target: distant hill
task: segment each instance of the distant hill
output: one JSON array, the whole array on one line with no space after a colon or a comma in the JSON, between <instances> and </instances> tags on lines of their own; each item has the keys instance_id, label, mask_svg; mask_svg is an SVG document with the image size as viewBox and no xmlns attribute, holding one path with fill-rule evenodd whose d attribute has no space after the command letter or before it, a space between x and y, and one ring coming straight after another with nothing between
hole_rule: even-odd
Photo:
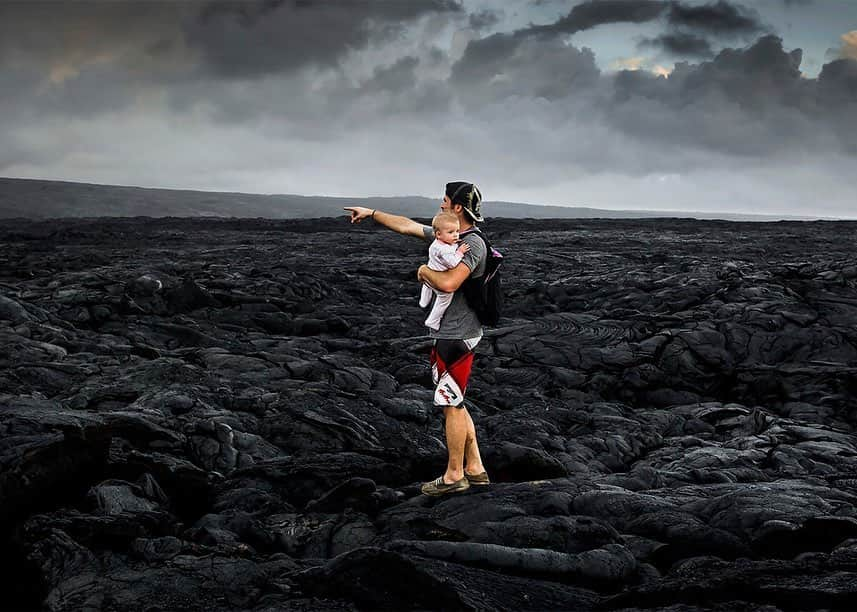
<instances>
[{"instance_id":1,"label":"distant hill","mask_svg":"<svg viewBox=\"0 0 857 612\"><path fill-rule=\"evenodd\" d=\"M439 206L439 198L412 196L377 198L352 198L288 195L271 195L148 188L12 178L0 178L0 218L23 218L42 219L66 217L200 217L207 216L252 218L259 217L275 219L333 217L343 215L343 206L354 205L376 208L410 217L429 218ZM522 218L632 218L685 217L689 218L764 221L779 219L809 219L802 217L651 211L619 211L578 207L546 206L519 203L485 201L482 213L487 217Z\"/></svg>"}]
</instances>

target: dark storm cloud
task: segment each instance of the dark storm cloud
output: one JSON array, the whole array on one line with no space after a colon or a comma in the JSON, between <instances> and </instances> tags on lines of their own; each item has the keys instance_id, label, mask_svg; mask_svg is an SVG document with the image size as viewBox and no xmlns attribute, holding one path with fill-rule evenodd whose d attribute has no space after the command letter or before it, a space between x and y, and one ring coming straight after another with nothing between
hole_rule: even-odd
<instances>
[{"instance_id":1,"label":"dark storm cloud","mask_svg":"<svg viewBox=\"0 0 857 612\"><path fill-rule=\"evenodd\" d=\"M291 0L238 2L94 0L58 2L40 0L31 2L0 2L0 80L4 86L0 106L5 121L16 121L27 116L71 116L86 118L148 104L160 91L172 111L183 112L201 106L218 107L214 114L235 121L283 109L299 116L316 114L305 109L314 104L307 93L315 84L297 76L302 67L335 67L351 51L392 39L407 25L424 16L451 15L467 22L459 4L450 0L325 0L321 1ZM234 91L228 81L280 75L293 80L291 91L278 91L278 100L257 100L251 91ZM408 61L402 63L391 73L378 76L390 86L398 78L398 87L407 86Z\"/></svg>"},{"instance_id":2,"label":"dark storm cloud","mask_svg":"<svg viewBox=\"0 0 857 612\"><path fill-rule=\"evenodd\" d=\"M543 26L533 26L532 30L545 33L551 32L571 34L601 25L616 23L643 23L655 20L665 15L668 23L674 28L685 28L720 34L743 33L754 33L762 30L762 26L757 16L748 10L723 0L704 5L697 5L655 0L590 0L574 6L569 13L552 24Z\"/></svg>"},{"instance_id":3,"label":"dark storm cloud","mask_svg":"<svg viewBox=\"0 0 857 612\"><path fill-rule=\"evenodd\" d=\"M494 74L498 74L498 67L515 56L519 46L532 38L543 39L549 46L551 38L569 35L603 25L622 23L647 23L664 17L671 31L642 43L661 48L673 54L697 58L712 56L713 52L707 39L692 32L696 30L723 36L751 33L762 29L755 15L723 0L705 5L693 5L656 0L589 0L573 7L568 14L548 25L534 25L508 33L497 33L487 37L471 41L453 71L456 80L480 74L484 71Z\"/></svg>"},{"instance_id":4,"label":"dark storm cloud","mask_svg":"<svg viewBox=\"0 0 857 612\"><path fill-rule=\"evenodd\" d=\"M104 61L133 52L137 57L133 60L146 59L146 50L155 55L175 42L178 31L177 25L185 19L198 13L203 4L193 0L181 2L158 1L136 2L119 0L110 2L88 1L53 1L49 0L17 1L0 2L0 62L30 65L36 65L62 60L69 62Z\"/></svg>"},{"instance_id":5,"label":"dark storm cloud","mask_svg":"<svg viewBox=\"0 0 857 612\"><path fill-rule=\"evenodd\" d=\"M371 42L384 42L402 33L402 25L425 15L441 12L462 13L461 6L452 0L411 0L407 2L376 0L276 0L246 4L231 2L219 2L206 6L198 19L186 23L185 32L189 45L200 52L203 65L216 76L245 79L263 75L290 71L306 66L332 67L349 51L366 47Z\"/></svg>"},{"instance_id":6,"label":"dark storm cloud","mask_svg":"<svg viewBox=\"0 0 857 612\"><path fill-rule=\"evenodd\" d=\"M785 51L778 36L767 35L745 49L724 49L713 60L697 64L679 63L667 80L641 71L619 73L614 80L613 102L605 112L607 120L629 134L664 145L673 143L730 154L757 156L788 153L800 150L823 150L838 147L853 154L857 128L849 118L857 111L857 61L839 60L825 66L818 80L804 79L800 73L801 49Z\"/></svg>"},{"instance_id":7,"label":"dark storm cloud","mask_svg":"<svg viewBox=\"0 0 857 612\"><path fill-rule=\"evenodd\" d=\"M704 5L692 5L675 2L648 0L590 0L573 7L569 13L552 24L528 28L525 33L544 34L572 34L598 26L616 23L643 23L657 20L664 17L669 31L657 37L646 39L639 46L659 49L671 55L692 58L708 58L714 54L711 42L697 31L725 38L755 33L764 29L755 14L741 7L722 0Z\"/></svg>"},{"instance_id":8,"label":"dark storm cloud","mask_svg":"<svg viewBox=\"0 0 857 612\"><path fill-rule=\"evenodd\" d=\"M374 70L373 77L364 83L364 88L371 91L383 91L398 92L411 89L416 85L417 81L415 70L420 61L416 57L406 56L396 61L393 65L386 67L379 67Z\"/></svg>"},{"instance_id":9,"label":"dark storm cloud","mask_svg":"<svg viewBox=\"0 0 857 612\"><path fill-rule=\"evenodd\" d=\"M520 41L501 36L494 36L469 45L463 58L453 66L450 83L457 98L466 104L501 100L510 96L521 96L552 100L565 97L576 91L585 91L597 82L600 72L595 63L595 57L589 49L580 50L557 39L526 38Z\"/></svg>"},{"instance_id":10,"label":"dark storm cloud","mask_svg":"<svg viewBox=\"0 0 857 612\"><path fill-rule=\"evenodd\" d=\"M720 0L716 3L704 5L689 5L676 2L671 3L669 8L668 21L673 26L689 28L705 31L722 35L727 34L743 34L759 32L763 29L758 17L741 7L729 3L724 0Z\"/></svg>"},{"instance_id":11,"label":"dark storm cloud","mask_svg":"<svg viewBox=\"0 0 857 612\"><path fill-rule=\"evenodd\" d=\"M454 64L452 73L453 81L464 82L471 80L480 80L492 77L503 69L504 64L515 54L520 44L526 41L528 35L526 31L519 30L513 33L496 33L483 38L474 40L469 42L461 58Z\"/></svg>"},{"instance_id":12,"label":"dark storm cloud","mask_svg":"<svg viewBox=\"0 0 857 612\"><path fill-rule=\"evenodd\" d=\"M40 121L40 117L69 116L88 118L128 106L134 102L139 88L155 80L165 81L174 73L178 62L168 41L177 33L176 24L193 7L193 3L149 2L144 5L125 2L36 2L0 2L0 108L4 121L11 122Z\"/></svg>"},{"instance_id":13,"label":"dark storm cloud","mask_svg":"<svg viewBox=\"0 0 857 612\"><path fill-rule=\"evenodd\" d=\"M462 58L454 64L450 78L450 83L458 98L466 103L481 100L495 100L515 95L539 98L554 99L567 96L576 89L586 89L597 81L600 72L596 65L593 53L588 49L579 50L555 38L547 38L496 34L469 44Z\"/></svg>"},{"instance_id":14,"label":"dark storm cloud","mask_svg":"<svg viewBox=\"0 0 857 612\"><path fill-rule=\"evenodd\" d=\"M565 53L568 57L557 65L557 54L563 54L556 42L558 36L585 30L603 24L625 22L646 22L658 17L666 8L666 2L651 0L590 0L574 7L569 14L548 25L533 25L510 33L500 32L469 42L462 56L453 67L451 80L455 86L465 86L469 83L479 83L483 86L499 77L503 78L493 90L510 95L520 88L523 92L534 80L543 82L536 90L550 93L550 97L556 97L569 86L572 78L597 76L598 71L592 58L573 48ZM535 61L523 71L515 68L537 53L540 47L550 52L551 62Z\"/></svg>"},{"instance_id":15,"label":"dark storm cloud","mask_svg":"<svg viewBox=\"0 0 857 612\"><path fill-rule=\"evenodd\" d=\"M672 55L688 57L706 58L713 56L713 51L711 45L707 39L693 34L680 32L664 34L654 38L644 40L639 46L643 48L652 48L662 50Z\"/></svg>"},{"instance_id":16,"label":"dark storm cloud","mask_svg":"<svg viewBox=\"0 0 857 612\"><path fill-rule=\"evenodd\" d=\"M470 14L468 20L469 28L475 31L481 31L496 25L500 20L502 13L497 11L483 10L479 12Z\"/></svg>"},{"instance_id":17,"label":"dark storm cloud","mask_svg":"<svg viewBox=\"0 0 857 612\"><path fill-rule=\"evenodd\" d=\"M639 23L647 22L657 18L667 9L667 2L652 0L590 0L572 8L569 14L552 24L544 26L534 26L532 30L542 33L558 33L571 34L601 25L624 22Z\"/></svg>"},{"instance_id":18,"label":"dark storm cloud","mask_svg":"<svg viewBox=\"0 0 857 612\"><path fill-rule=\"evenodd\" d=\"M186 186L191 175L197 187L276 191L284 185L323 185L330 193L391 192L419 192L408 183L414 176L436 182L438 174L481 176L488 185L558 185L555 201L567 197L565 187L580 177L630 177L643 187L652 175L715 172L714 186L747 176L745 164L790 164L794 155L818 167L845 165L857 156L857 62L847 59L828 62L816 80L800 75L801 50L786 50L777 37L764 37L745 47L735 43L759 25L755 15L722 2L691 6L669 2L583 2L552 24L484 36L498 25L488 14L469 15L452 2L342 2L164 3L155 11L151 2L21 3L15 21L8 21L12 4L0 2L0 167L22 174L60 169L66 178L86 179L103 168L102 183L124 176ZM667 79L645 71L600 72L593 51L574 45L573 33L613 23L648 22L649 45L692 60L678 63ZM732 47L701 63L697 58L726 40ZM450 155L450 151L476 144L477 156ZM621 197L621 181L610 180L611 189Z\"/></svg>"},{"instance_id":19,"label":"dark storm cloud","mask_svg":"<svg viewBox=\"0 0 857 612\"><path fill-rule=\"evenodd\" d=\"M857 60L851 59L837 59L823 66L818 78L818 86L820 94L829 107L850 108L857 112ZM857 147L857 138L853 142Z\"/></svg>"},{"instance_id":20,"label":"dark storm cloud","mask_svg":"<svg viewBox=\"0 0 857 612\"><path fill-rule=\"evenodd\" d=\"M714 53L711 40L707 37L727 38L744 37L761 31L763 27L756 15L737 5L731 4L723 0L705 5L691 5L674 2L670 3L667 16L668 31L660 36L644 40L639 46L658 49L672 56L700 59L712 57Z\"/></svg>"},{"instance_id":21,"label":"dark storm cloud","mask_svg":"<svg viewBox=\"0 0 857 612\"><path fill-rule=\"evenodd\" d=\"M544 123L545 133L533 137L532 147L537 149L539 138L546 139L557 119L578 122L578 116L615 134L622 134L622 144L633 151L645 150L646 154L630 157L624 166L631 172L650 172L666 159L683 156L682 164L690 165L695 154L749 157L757 159L784 157L799 152L855 155L857 145L857 60L839 59L824 66L818 79L805 78L801 72L802 50L785 50L781 38L770 34L745 47L723 49L711 61L678 63L667 79L643 70L600 73L589 50L579 50L552 37L518 35L496 35L472 42L453 70L450 80L454 94L461 104L475 103L480 112L486 112L478 103L499 104L513 97L556 101L549 114L538 102L532 102L532 113L517 111L530 124ZM619 156L620 145L578 150L570 143L568 157L594 172Z\"/></svg>"},{"instance_id":22,"label":"dark storm cloud","mask_svg":"<svg viewBox=\"0 0 857 612\"><path fill-rule=\"evenodd\" d=\"M799 48L788 52L784 50L781 39L773 34L761 38L747 49L726 49L720 52L713 61L700 64L692 69L679 68L672 74L677 78L672 82L683 93L682 100L686 101L689 96L714 92L726 94L728 98L748 107L780 104L799 107L804 101L807 83L802 79L800 69L802 52Z\"/></svg>"},{"instance_id":23,"label":"dark storm cloud","mask_svg":"<svg viewBox=\"0 0 857 612\"><path fill-rule=\"evenodd\" d=\"M712 60L698 64L678 63L668 79L658 79L653 75L641 71L633 74L627 72L618 74L615 91L624 99L637 96L657 101L676 110L686 109L711 98L718 98L723 105L733 103L745 110L780 106L803 107L813 84L801 78L800 68L801 50L784 51L780 38L770 35L761 38L753 45L744 49L724 49Z\"/></svg>"},{"instance_id":24,"label":"dark storm cloud","mask_svg":"<svg viewBox=\"0 0 857 612\"><path fill-rule=\"evenodd\" d=\"M52 1L0 2L0 65L22 65L44 71L55 81L62 81L92 66L108 64L120 66L136 78L158 80L173 78L177 72L193 77L220 76L245 78L297 69L303 66L333 66L349 51L398 36L403 26L429 14L464 14L455 0L410 0L406 2L383 0L253 0L245 2L165 1L112 0Z\"/></svg>"},{"instance_id":25,"label":"dark storm cloud","mask_svg":"<svg viewBox=\"0 0 857 612\"><path fill-rule=\"evenodd\" d=\"M247 2L240 2L225 0L210 0L201 7L199 17L203 22L221 16L225 16L236 20L246 27L251 27L257 22L268 14L274 12L289 1L287 0L254 0ZM314 3L301 0L294 0L290 3L299 8L312 5Z\"/></svg>"}]
</instances>

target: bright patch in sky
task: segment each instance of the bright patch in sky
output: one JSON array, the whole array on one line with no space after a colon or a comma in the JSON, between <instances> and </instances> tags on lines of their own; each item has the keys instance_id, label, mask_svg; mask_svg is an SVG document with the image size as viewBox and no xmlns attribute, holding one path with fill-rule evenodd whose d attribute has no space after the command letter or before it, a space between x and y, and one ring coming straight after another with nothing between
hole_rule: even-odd
<instances>
[{"instance_id":1,"label":"bright patch in sky","mask_svg":"<svg viewBox=\"0 0 857 612\"><path fill-rule=\"evenodd\" d=\"M612 70L628 70L635 71L640 69L647 60L643 57L631 57L627 58L616 59L610 66Z\"/></svg>"},{"instance_id":2,"label":"bright patch in sky","mask_svg":"<svg viewBox=\"0 0 857 612\"><path fill-rule=\"evenodd\" d=\"M842 57L857 60L857 30L855 30L842 35L843 45L841 51Z\"/></svg>"}]
</instances>

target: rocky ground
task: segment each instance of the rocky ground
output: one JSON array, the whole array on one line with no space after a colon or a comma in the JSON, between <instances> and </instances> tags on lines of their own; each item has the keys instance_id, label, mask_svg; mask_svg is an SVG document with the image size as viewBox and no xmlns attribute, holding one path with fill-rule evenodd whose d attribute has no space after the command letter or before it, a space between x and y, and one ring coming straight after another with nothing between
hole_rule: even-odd
<instances>
[{"instance_id":1,"label":"rocky ground","mask_svg":"<svg viewBox=\"0 0 857 612\"><path fill-rule=\"evenodd\" d=\"M345 610L382 608L557 609L854 609L857 589L857 223L834 222L750 224L680 220L543 222L493 219L485 227L506 256L507 317L482 341L468 397L493 485L438 499L419 495L420 482L440 475L445 461L442 420L433 409L415 270L425 257L425 244L343 218L300 221L149 219L1 222L0 248L0 571L5 583L2 608L64 610Z\"/></svg>"}]
</instances>

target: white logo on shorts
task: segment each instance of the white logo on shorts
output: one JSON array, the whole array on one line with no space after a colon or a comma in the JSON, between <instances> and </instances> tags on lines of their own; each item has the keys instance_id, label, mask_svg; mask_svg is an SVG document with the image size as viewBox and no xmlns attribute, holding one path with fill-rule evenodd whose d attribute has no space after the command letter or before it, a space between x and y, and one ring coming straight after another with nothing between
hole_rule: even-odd
<instances>
[{"instance_id":1,"label":"white logo on shorts","mask_svg":"<svg viewBox=\"0 0 857 612\"><path fill-rule=\"evenodd\" d=\"M448 372L441 377L435 389L434 400L435 405L442 406L455 406L461 403L463 396L461 389Z\"/></svg>"}]
</instances>

